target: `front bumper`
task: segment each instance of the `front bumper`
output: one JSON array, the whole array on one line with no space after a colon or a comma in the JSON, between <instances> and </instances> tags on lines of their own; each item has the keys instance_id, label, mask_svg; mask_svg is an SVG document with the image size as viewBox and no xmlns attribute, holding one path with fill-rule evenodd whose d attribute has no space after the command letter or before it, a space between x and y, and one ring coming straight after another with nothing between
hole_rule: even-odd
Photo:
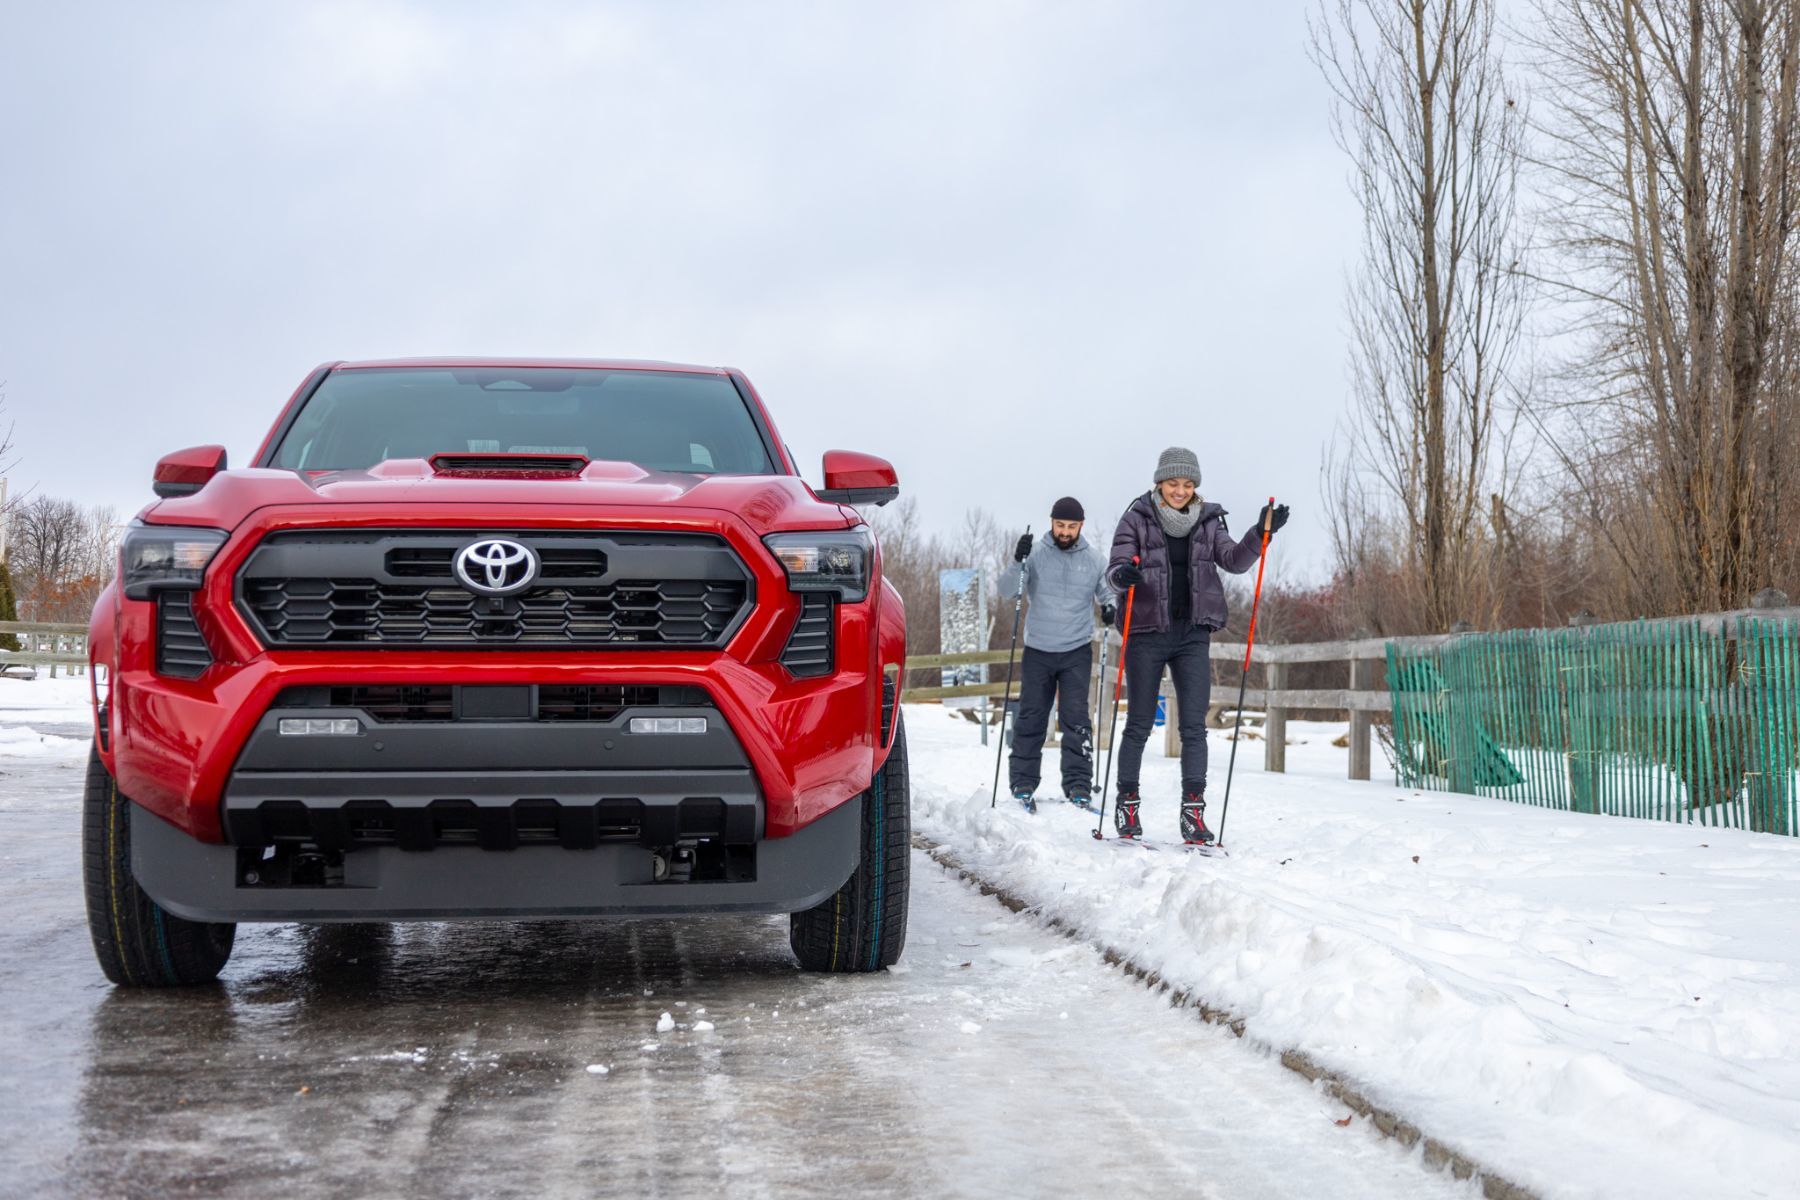
<instances>
[{"instance_id":1,"label":"front bumper","mask_svg":"<svg viewBox=\"0 0 1800 1200\"><path fill-rule=\"evenodd\" d=\"M286 694L253 729L225 786L223 821L228 841L239 847L309 844L330 852L380 844L421 851L462 844L501 851L542 843L580 850L619 840L663 848L705 840L744 846L763 837L763 804L748 758L720 714L692 689L630 688L638 704L619 703L608 719L539 720L539 687L460 687L434 689L440 709L405 720L380 720L366 707L310 705L306 691ZM699 724L700 732L633 732L635 721ZM355 733L295 736L282 728L322 723L354 729ZM385 689L381 698L420 696L423 689ZM357 697L357 689L335 689L346 701Z\"/></svg>"},{"instance_id":2,"label":"front bumper","mask_svg":"<svg viewBox=\"0 0 1800 1200\"><path fill-rule=\"evenodd\" d=\"M417 854L389 845L351 849L302 879L261 870L254 850L200 842L134 803L131 824L133 874L146 892L171 913L196 921L373 921L671 916L706 913L770 914L801 911L824 901L847 881L858 861L863 806L860 797L837 807L792 836L737 848L720 878L698 878L671 870L659 852L628 842L577 850L542 845L503 853L457 845Z\"/></svg>"}]
</instances>

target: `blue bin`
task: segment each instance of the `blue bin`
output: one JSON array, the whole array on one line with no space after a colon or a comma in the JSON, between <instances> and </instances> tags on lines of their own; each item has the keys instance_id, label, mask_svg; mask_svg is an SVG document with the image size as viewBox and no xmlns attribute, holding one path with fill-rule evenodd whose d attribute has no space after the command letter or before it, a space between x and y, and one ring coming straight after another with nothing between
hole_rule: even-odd
<instances>
[{"instance_id":1,"label":"blue bin","mask_svg":"<svg viewBox=\"0 0 1800 1200\"><path fill-rule=\"evenodd\" d=\"M1158 694L1153 727L1160 728L1166 726L1167 716L1167 697Z\"/></svg>"}]
</instances>

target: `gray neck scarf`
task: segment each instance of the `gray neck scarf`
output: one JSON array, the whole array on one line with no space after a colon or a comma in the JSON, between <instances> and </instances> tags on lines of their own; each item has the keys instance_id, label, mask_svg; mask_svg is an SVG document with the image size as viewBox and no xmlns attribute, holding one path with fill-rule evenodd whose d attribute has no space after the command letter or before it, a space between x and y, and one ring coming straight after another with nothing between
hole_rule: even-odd
<instances>
[{"instance_id":1,"label":"gray neck scarf","mask_svg":"<svg viewBox=\"0 0 1800 1200\"><path fill-rule=\"evenodd\" d=\"M1163 500L1159 489L1152 491L1151 497L1155 513L1163 531L1167 537L1178 538L1189 536L1197 524L1203 505L1201 497L1197 494L1191 499L1186 509L1171 509Z\"/></svg>"}]
</instances>

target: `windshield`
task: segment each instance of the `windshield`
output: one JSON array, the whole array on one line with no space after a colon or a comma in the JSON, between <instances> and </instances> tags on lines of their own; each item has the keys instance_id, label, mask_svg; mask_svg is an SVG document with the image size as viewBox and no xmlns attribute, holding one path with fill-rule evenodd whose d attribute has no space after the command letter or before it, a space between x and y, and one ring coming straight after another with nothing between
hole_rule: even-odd
<instances>
[{"instance_id":1,"label":"windshield","mask_svg":"<svg viewBox=\"0 0 1800 1200\"><path fill-rule=\"evenodd\" d=\"M332 371L304 405L274 451L271 466L300 470L358 470L395 458L428 458L441 452L575 454L598 460L629 461L650 470L703 473L772 474L771 458L750 411L730 379L721 375L633 370L495 367L491 368L356 369Z\"/></svg>"}]
</instances>

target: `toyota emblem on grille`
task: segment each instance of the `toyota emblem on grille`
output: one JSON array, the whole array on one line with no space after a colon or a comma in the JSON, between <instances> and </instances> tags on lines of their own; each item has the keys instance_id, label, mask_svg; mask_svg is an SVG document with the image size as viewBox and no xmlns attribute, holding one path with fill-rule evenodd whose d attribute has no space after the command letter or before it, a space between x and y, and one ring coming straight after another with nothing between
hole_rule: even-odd
<instances>
[{"instance_id":1,"label":"toyota emblem on grille","mask_svg":"<svg viewBox=\"0 0 1800 1200\"><path fill-rule=\"evenodd\" d=\"M539 571L539 557L530 547L509 539L489 538L472 543L457 553L454 563L455 573L460 581L472 591L487 595L504 595L521 591L535 581Z\"/></svg>"}]
</instances>

